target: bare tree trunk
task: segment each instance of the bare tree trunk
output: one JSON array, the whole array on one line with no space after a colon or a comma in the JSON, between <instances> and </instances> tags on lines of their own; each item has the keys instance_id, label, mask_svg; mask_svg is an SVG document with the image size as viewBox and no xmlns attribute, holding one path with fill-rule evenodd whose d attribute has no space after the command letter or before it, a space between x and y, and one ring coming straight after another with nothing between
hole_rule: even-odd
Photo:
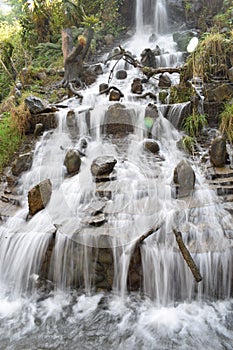
<instances>
[{"instance_id":1,"label":"bare tree trunk","mask_svg":"<svg viewBox=\"0 0 233 350\"><path fill-rule=\"evenodd\" d=\"M68 87L70 95L72 95L77 87L82 87L83 85L82 79L83 67L83 61L86 56L92 40L94 32L92 28L88 28L87 39L85 45L81 40L75 48L73 43L73 39L71 29L67 28L62 30L62 49L64 60L65 74L62 83L63 87ZM72 86L72 89L69 87Z\"/></svg>"}]
</instances>

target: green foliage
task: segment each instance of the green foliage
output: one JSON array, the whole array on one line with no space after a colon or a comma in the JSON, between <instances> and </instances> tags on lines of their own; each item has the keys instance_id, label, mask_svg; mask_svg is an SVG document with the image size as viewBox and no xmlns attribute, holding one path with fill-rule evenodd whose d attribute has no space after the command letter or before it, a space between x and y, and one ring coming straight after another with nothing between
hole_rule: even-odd
<instances>
[{"instance_id":1,"label":"green foliage","mask_svg":"<svg viewBox=\"0 0 233 350\"><path fill-rule=\"evenodd\" d=\"M230 102L225 104L224 107L224 108L220 115L220 120L221 120L219 128L222 133L222 134L226 136L230 143L233 143L233 101Z\"/></svg>"},{"instance_id":2,"label":"green foliage","mask_svg":"<svg viewBox=\"0 0 233 350\"><path fill-rule=\"evenodd\" d=\"M12 122L11 114L9 112L5 112L0 120L0 171L7 164L12 156L12 155L17 149L22 139L21 133L18 129Z\"/></svg>"},{"instance_id":3,"label":"green foliage","mask_svg":"<svg viewBox=\"0 0 233 350\"><path fill-rule=\"evenodd\" d=\"M194 137L186 135L186 136L183 137L182 142L182 144L185 151L186 149L189 153L193 154L194 152L195 141Z\"/></svg>"},{"instance_id":4,"label":"green foliage","mask_svg":"<svg viewBox=\"0 0 233 350\"><path fill-rule=\"evenodd\" d=\"M207 119L205 115L197 113L194 111L191 115L185 118L183 125L183 127L185 131L190 137L194 138L198 136L203 127L205 127L207 124Z\"/></svg>"},{"instance_id":5,"label":"green foliage","mask_svg":"<svg viewBox=\"0 0 233 350\"><path fill-rule=\"evenodd\" d=\"M188 87L180 84L181 85L175 85L170 88L170 92L169 103L173 104L186 102L190 101L190 96L194 95L195 93L195 92L192 86Z\"/></svg>"}]
</instances>

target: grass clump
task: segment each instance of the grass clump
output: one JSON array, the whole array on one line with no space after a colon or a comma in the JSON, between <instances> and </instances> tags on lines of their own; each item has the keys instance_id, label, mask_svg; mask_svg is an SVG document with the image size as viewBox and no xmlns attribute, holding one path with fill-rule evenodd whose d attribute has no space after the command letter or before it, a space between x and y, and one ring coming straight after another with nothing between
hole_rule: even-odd
<instances>
[{"instance_id":1,"label":"grass clump","mask_svg":"<svg viewBox=\"0 0 233 350\"><path fill-rule=\"evenodd\" d=\"M231 103L225 103L224 108L220 115L220 124L219 128L222 134L228 139L231 144L233 143L233 101L229 102Z\"/></svg>"},{"instance_id":2,"label":"grass clump","mask_svg":"<svg viewBox=\"0 0 233 350\"><path fill-rule=\"evenodd\" d=\"M194 138L198 136L203 128L208 124L206 116L204 114L200 114L194 111L193 113L184 120L183 127L185 131L190 137Z\"/></svg>"}]
</instances>

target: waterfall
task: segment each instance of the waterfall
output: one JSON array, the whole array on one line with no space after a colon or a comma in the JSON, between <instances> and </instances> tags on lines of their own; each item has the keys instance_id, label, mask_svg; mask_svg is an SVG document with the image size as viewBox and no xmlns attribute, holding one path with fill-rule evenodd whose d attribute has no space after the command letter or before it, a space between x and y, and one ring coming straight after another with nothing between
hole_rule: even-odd
<instances>
[{"instance_id":1,"label":"waterfall","mask_svg":"<svg viewBox=\"0 0 233 350\"><path fill-rule=\"evenodd\" d=\"M136 27L136 34L142 34L148 24L151 28L151 30L157 34L163 34L167 33L168 29L167 13L166 6L166 0L137 0L136 3L135 21Z\"/></svg>"},{"instance_id":2,"label":"waterfall","mask_svg":"<svg viewBox=\"0 0 233 350\"><path fill-rule=\"evenodd\" d=\"M145 350L227 349L232 349L232 328L233 258L232 253L233 221L232 216L224 207L224 203L210 187L203 174L203 164L180 149L183 133L179 131L188 103L170 105L161 103L153 98L141 98L132 94L131 85L134 78L142 77L141 71L131 65L123 66L127 71L127 79L118 80L111 70L117 62L113 61L105 67L103 75L99 76L97 83L81 91L83 97L82 102L74 98L63 101L63 107L57 113L58 127L51 131L45 131L35 145L32 167L19 178L15 191L20 198L20 209L9 218L1 222L0 231L0 318L1 322L0 337L1 347L10 350L49 348L76 350L80 349ZM176 51L171 34L167 33L166 0L136 0L136 35L124 46L137 56L149 43L148 34L155 33L163 53L155 59L159 66L177 66L183 57ZM52 196L47 206L32 217L28 215L28 191L39 182L49 178L52 184ZM184 160L188 161L195 175L195 186L186 197L177 197L178 186L175 182L174 172L178 164ZM184 242L203 278L200 284L196 282L177 245L174 229L179 229ZM110 72L112 76L111 85L119 88L125 94L119 102L109 101L105 94L99 95L99 83L108 81ZM104 157L112 157L117 162L110 174L103 173L99 177L92 172L93 161ZM69 174L64 164L65 156L70 149L80 151L81 165L78 173ZM159 90L156 81L144 82L144 89L157 95ZM84 154L81 149L83 138L87 144ZM173 75L171 80L174 85L179 78ZM120 62L118 68L123 69Z\"/></svg>"}]
</instances>

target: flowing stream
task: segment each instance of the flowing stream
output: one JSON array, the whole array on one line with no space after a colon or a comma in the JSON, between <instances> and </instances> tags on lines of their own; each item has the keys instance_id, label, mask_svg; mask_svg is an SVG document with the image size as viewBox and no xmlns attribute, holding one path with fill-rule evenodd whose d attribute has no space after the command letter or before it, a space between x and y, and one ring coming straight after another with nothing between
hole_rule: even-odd
<instances>
[{"instance_id":1,"label":"flowing stream","mask_svg":"<svg viewBox=\"0 0 233 350\"><path fill-rule=\"evenodd\" d=\"M58 126L54 131L45 132L36 145L32 168L21 176L18 187L22 199L20 210L0 226L0 348L10 350L26 350L65 349L72 350L107 349L168 350L172 349L229 350L233 348L233 322L232 277L233 273L232 244L233 220L214 191L209 188L197 161L191 164L196 176L196 184L192 196L177 199L174 194L173 177L174 169L187 155L176 146L182 135L177 129L181 112L184 104L172 107L166 119L164 113L166 106L157 104L159 116L154 123L151 132L160 147L159 156L145 151L143 143L148 131L144 118L146 106L152 101L136 99L129 90L132 80L142 74L135 68L127 66L127 79L118 81L114 75L111 83L123 91L124 97L121 102L130 112L130 126L133 131L121 137L109 137L106 131L106 111L115 102L108 102L106 95L98 95L99 83L108 81L109 73L115 62L103 66L104 75L99 76L97 83L82 91L83 97L82 106L76 98L65 101L68 107L57 112ZM168 32L166 0L136 0L136 25L135 36L123 45L139 58L142 49L158 45L165 51L157 61L158 66L177 66L182 64L182 53L176 52L176 46ZM27 194L30 189L41 181L50 178L54 190L47 207L28 220ZM128 274L136 241L144 233L156 226L161 226L159 230L145 240L140 248L141 264L141 280L140 289L128 292ZM116 179L99 185L94 182L90 170L92 162L95 158L103 155L116 157L117 163L115 167ZM98 253L100 249L112 252L111 273L112 290L96 289L92 274L98 263ZM88 144L79 174L69 177L63 164L66 152L70 148L80 149L80 142L84 137ZM174 227L179 229L203 277L201 283L196 283L179 250L173 232ZM100 227L94 227L86 224L87 212L100 205L107 220ZM46 288L36 288L46 254L56 230L54 247L46 271ZM77 132L70 131L65 120L69 110L74 110ZM157 93L157 82L153 81L146 86ZM110 198L96 198L96 190ZM157 38L154 44L149 39L153 32ZM174 83L180 80L174 73L171 78ZM80 283L82 288L71 288ZM104 255L105 260L111 255ZM122 68L120 61L117 67Z\"/></svg>"}]
</instances>

